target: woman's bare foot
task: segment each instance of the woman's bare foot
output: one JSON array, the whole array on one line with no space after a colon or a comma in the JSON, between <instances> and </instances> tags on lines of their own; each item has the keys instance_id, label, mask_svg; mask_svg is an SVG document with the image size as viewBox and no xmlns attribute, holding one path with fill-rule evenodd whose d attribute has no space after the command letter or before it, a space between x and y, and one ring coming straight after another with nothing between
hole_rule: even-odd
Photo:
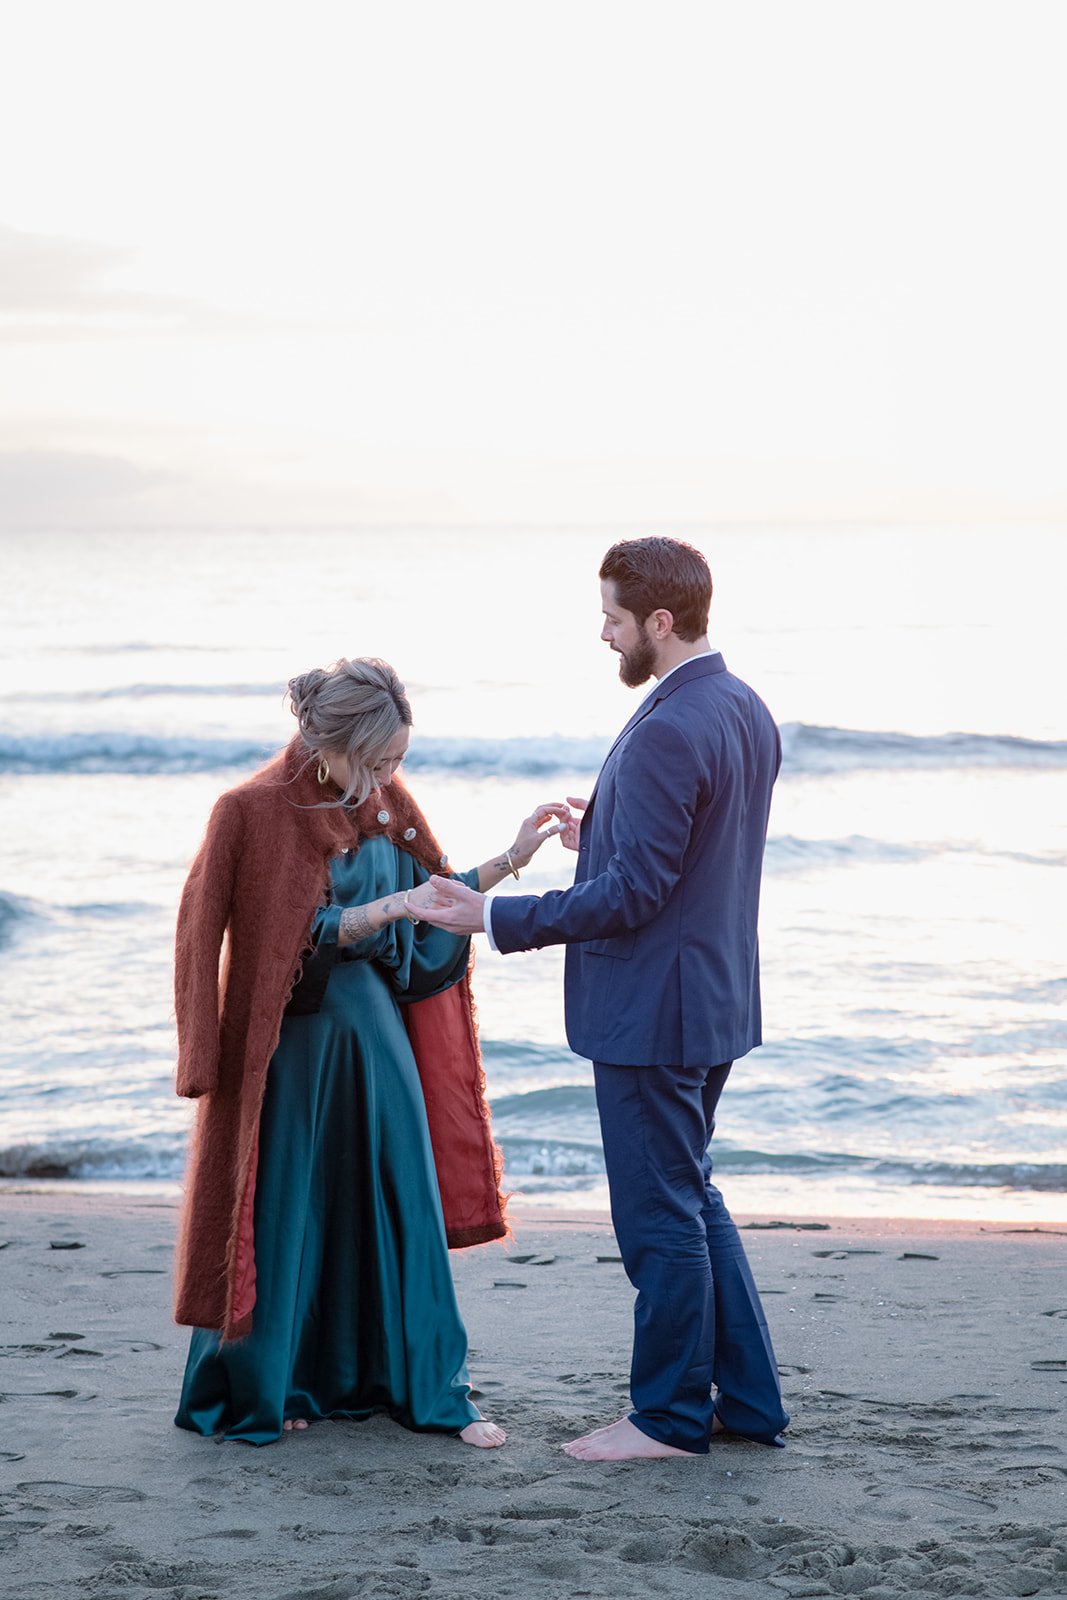
<instances>
[{"instance_id":1,"label":"woman's bare foot","mask_svg":"<svg viewBox=\"0 0 1067 1600\"><path fill-rule=\"evenodd\" d=\"M480 1419L470 1423L460 1431L459 1436L464 1442L479 1448L498 1448L506 1442L506 1433L497 1425L485 1419Z\"/></svg>"},{"instance_id":2,"label":"woman's bare foot","mask_svg":"<svg viewBox=\"0 0 1067 1600\"><path fill-rule=\"evenodd\" d=\"M288 1419L283 1422L283 1429L286 1431L303 1431L307 1430L309 1425L306 1419L300 1418L295 1419Z\"/></svg>"}]
</instances>

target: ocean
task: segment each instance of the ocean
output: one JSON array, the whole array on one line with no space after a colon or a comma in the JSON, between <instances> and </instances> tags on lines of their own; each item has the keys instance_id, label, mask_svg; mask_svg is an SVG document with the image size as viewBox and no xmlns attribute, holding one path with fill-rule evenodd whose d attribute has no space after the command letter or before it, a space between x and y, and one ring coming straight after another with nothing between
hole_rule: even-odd
<instances>
[{"instance_id":1,"label":"ocean","mask_svg":"<svg viewBox=\"0 0 1067 1600\"><path fill-rule=\"evenodd\" d=\"M738 1211L1067 1220L1067 654L1062 617L1067 535L1054 528L702 528L675 531L706 551L715 579L711 640L770 706L783 730L784 758L771 818L761 916L765 1045L735 1066L720 1109L715 1171ZM637 703L600 638L597 564L609 542L648 529L232 529L0 534L5 621L0 652L0 995L0 1178L7 1184L177 1185L192 1108L174 1096L171 960L175 904L213 799L284 744L295 727L282 691L293 673L344 655L385 655L406 681L416 720L405 776L458 867L500 851L537 801L587 793L613 736ZM499 958L480 943L475 981L495 1128L506 1155L506 1186L531 1205L603 1208L606 1194L589 1065L566 1048L561 1001L562 950ZM566 884L573 861L553 840L523 876L523 891Z\"/></svg>"}]
</instances>

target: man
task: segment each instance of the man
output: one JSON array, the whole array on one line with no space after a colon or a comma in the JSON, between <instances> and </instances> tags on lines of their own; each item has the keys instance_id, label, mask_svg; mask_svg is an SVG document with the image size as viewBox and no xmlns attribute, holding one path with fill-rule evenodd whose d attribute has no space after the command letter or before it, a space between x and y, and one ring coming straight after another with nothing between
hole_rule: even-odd
<instances>
[{"instance_id":1,"label":"man","mask_svg":"<svg viewBox=\"0 0 1067 1600\"><path fill-rule=\"evenodd\" d=\"M566 1030L574 1052L592 1059L615 1229L627 1274L637 1290L630 1415L563 1446L571 1457L595 1460L706 1454L712 1434L726 1430L772 1445L787 1424L769 1334L741 1241L709 1172L715 1108L733 1061L761 1042L757 942L758 895L771 792L780 762L780 738L769 712L753 691L731 674L706 637L712 578L702 554L684 542L658 537L616 543L600 569L605 641L620 657L620 677L630 687L657 682L614 742L589 800L568 801L583 815L564 828L563 842L579 852L574 885L568 890L487 901L457 882L434 878L439 900L427 919L458 932L484 929L501 953L566 942Z\"/></svg>"}]
</instances>

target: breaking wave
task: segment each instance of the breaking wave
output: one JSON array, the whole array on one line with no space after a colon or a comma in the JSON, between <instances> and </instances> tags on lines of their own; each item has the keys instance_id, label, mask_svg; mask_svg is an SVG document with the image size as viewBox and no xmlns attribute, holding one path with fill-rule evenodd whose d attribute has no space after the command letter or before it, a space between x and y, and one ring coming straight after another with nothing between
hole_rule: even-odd
<instances>
[{"instance_id":1,"label":"breaking wave","mask_svg":"<svg viewBox=\"0 0 1067 1600\"><path fill-rule=\"evenodd\" d=\"M812 1154L768 1152L725 1145L715 1151L715 1172L730 1175L858 1175L899 1184L1067 1192L1067 1164L1026 1162L960 1163L865 1157L844 1153ZM0 1178L48 1180L180 1180L184 1168L185 1136L163 1132L150 1139L55 1139L0 1148ZM506 1182L531 1177L602 1180L605 1172L603 1155L599 1143L497 1134L505 1157Z\"/></svg>"},{"instance_id":2,"label":"breaking wave","mask_svg":"<svg viewBox=\"0 0 1067 1600\"><path fill-rule=\"evenodd\" d=\"M1067 742L1034 740L1008 736L960 733L926 736L856 730L795 723L783 726L783 776L832 773L875 768L891 769L993 767L1025 770L1067 767ZM96 731L37 735L0 733L0 771L177 773L258 767L275 753L275 745L251 738L164 735L123 731ZM518 738L428 737L415 739L405 765L411 770L458 772L470 775L544 776L595 773L610 747L610 738L538 735ZM195 692L248 693L250 686L231 685ZM146 686L143 693L164 693L166 686ZM251 686L252 693L267 693L265 686Z\"/></svg>"}]
</instances>

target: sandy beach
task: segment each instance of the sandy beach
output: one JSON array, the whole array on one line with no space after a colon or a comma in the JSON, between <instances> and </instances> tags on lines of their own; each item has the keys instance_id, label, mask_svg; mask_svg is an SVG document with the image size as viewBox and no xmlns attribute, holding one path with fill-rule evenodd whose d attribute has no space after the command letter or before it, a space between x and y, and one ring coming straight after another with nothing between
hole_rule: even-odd
<instances>
[{"instance_id":1,"label":"sandy beach","mask_svg":"<svg viewBox=\"0 0 1067 1600\"><path fill-rule=\"evenodd\" d=\"M12 1600L89 1595L99 1600L196 1600L501 1595L521 1597L726 1596L1067 1595L1067 1458L1061 1424L1067 1389L1067 1229L1038 1225L740 1219L768 1311L793 1422L784 1452L723 1439L703 1458L620 1465L572 1463L559 1443L624 1411L632 1296L606 1219L518 1211L510 1243L452 1256L482 1407L510 1431L502 1452L476 1452L449 1438L410 1435L387 1419L322 1424L264 1449L203 1440L171 1426L188 1336L170 1321L169 1278L176 1206L169 1198L14 1189L2 1193L1 1591Z\"/></svg>"}]
</instances>

